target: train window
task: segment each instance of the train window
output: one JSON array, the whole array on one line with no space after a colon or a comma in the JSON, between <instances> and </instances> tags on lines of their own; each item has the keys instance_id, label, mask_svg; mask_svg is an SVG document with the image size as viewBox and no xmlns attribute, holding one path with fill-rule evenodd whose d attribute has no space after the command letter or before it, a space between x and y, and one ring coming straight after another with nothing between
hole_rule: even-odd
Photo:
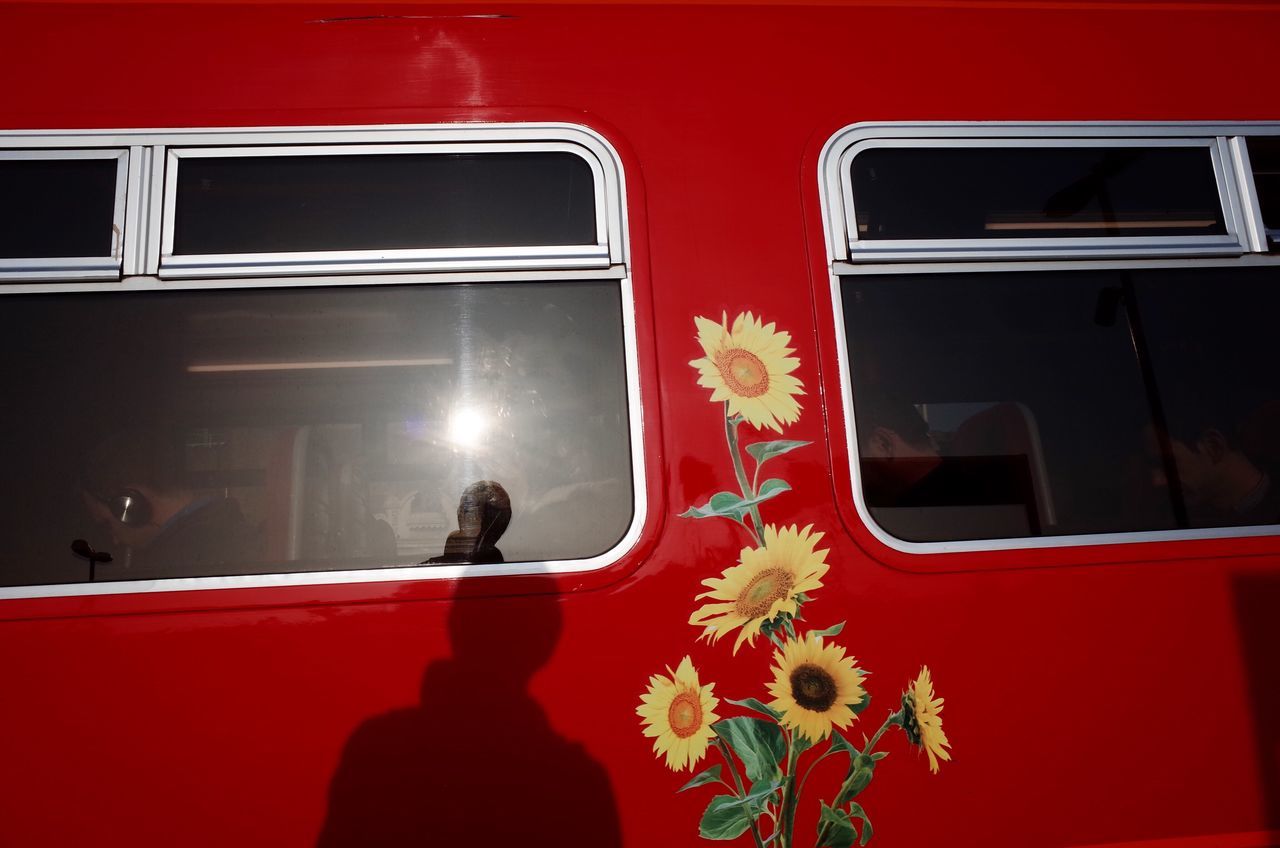
<instances>
[{"instance_id":1,"label":"train window","mask_svg":"<svg viewBox=\"0 0 1280 848\"><path fill-rule=\"evenodd\" d=\"M842 151L833 186L843 203L829 205L829 232L844 232L836 245L836 258L862 262L913 259L1029 258L1140 255L1236 255L1248 249L1237 205L1235 180L1222 145L1215 137L1144 139L1076 138L863 138Z\"/></svg>"},{"instance_id":2,"label":"train window","mask_svg":"<svg viewBox=\"0 0 1280 848\"><path fill-rule=\"evenodd\" d=\"M1248 151L1252 166L1253 176L1264 222L1273 242L1280 238L1280 137L1257 137L1248 139Z\"/></svg>"},{"instance_id":3,"label":"train window","mask_svg":"<svg viewBox=\"0 0 1280 848\"><path fill-rule=\"evenodd\" d=\"M460 575L462 565L511 572L600 568L637 532L644 506L637 457L636 367L629 361L631 294L623 222L621 170L608 146L584 128L510 125L470 128L132 132L124 255L152 272L113 282L14 282L1 288L0 390L9 401L0 464L21 485L0 500L0 597L41 595L372 580Z\"/></svg>"},{"instance_id":4,"label":"train window","mask_svg":"<svg viewBox=\"0 0 1280 848\"><path fill-rule=\"evenodd\" d=\"M523 151L507 145L365 145L258 148L176 148L168 151L164 235L159 272L167 277L378 270L440 270L470 267L603 267L609 265L604 211L598 201L600 182L591 162L572 145L554 143Z\"/></svg>"},{"instance_id":5,"label":"train window","mask_svg":"<svg viewBox=\"0 0 1280 848\"><path fill-rule=\"evenodd\" d=\"M620 294L613 281L251 290L15 295L5 300L0 379L10 410L0 465L26 485L12 490L0 514L4 524L6 584L88 580L90 563L67 547L76 538L114 556L94 569L96 581L365 568L438 561L545 561L592 557L610 549L628 530L633 509ZM455 550L463 493L484 480L498 484L470 495L508 503L509 525L478 558Z\"/></svg>"},{"instance_id":6,"label":"train window","mask_svg":"<svg viewBox=\"0 0 1280 848\"><path fill-rule=\"evenodd\" d=\"M184 156L179 160L175 197L174 254L219 254L341 250L388 250L425 248L595 244L597 235L592 172L586 158L568 152L480 153L319 154L294 148L290 155Z\"/></svg>"},{"instance_id":7,"label":"train window","mask_svg":"<svg viewBox=\"0 0 1280 848\"><path fill-rule=\"evenodd\" d=\"M891 239L975 239L1226 235L1225 224L1210 147L1091 147L981 148L871 148L851 159L853 201L858 239L871 241Z\"/></svg>"},{"instance_id":8,"label":"train window","mask_svg":"<svg viewBox=\"0 0 1280 848\"><path fill-rule=\"evenodd\" d=\"M988 272L981 274L852 275L841 282L864 498L872 519L895 537L913 542L1071 535L1272 524L1280 522L1280 380L1268 365L1274 318L1280 308L1280 269L1183 269Z\"/></svg>"},{"instance_id":9,"label":"train window","mask_svg":"<svg viewBox=\"0 0 1280 848\"><path fill-rule=\"evenodd\" d=\"M119 274L126 155L122 151L102 150L64 151L0 151L0 263L0 277L25 273L29 277L108 278Z\"/></svg>"},{"instance_id":10,"label":"train window","mask_svg":"<svg viewBox=\"0 0 1280 848\"><path fill-rule=\"evenodd\" d=\"M1146 539L1158 532L1186 537L1271 532L1280 522L1280 381L1267 366L1274 314L1280 313L1280 266L1264 256L1223 258L1220 239L1234 241L1233 253L1266 251L1244 222L1260 219L1244 180L1252 157L1257 198L1270 197L1267 170L1274 140L1250 138L1244 158L1243 127L922 125L853 127L829 144L823 162L833 289L844 345L857 506L882 540L907 550L1007 547ZM1078 256L1072 243L1082 231L1091 240Z\"/></svg>"}]
</instances>

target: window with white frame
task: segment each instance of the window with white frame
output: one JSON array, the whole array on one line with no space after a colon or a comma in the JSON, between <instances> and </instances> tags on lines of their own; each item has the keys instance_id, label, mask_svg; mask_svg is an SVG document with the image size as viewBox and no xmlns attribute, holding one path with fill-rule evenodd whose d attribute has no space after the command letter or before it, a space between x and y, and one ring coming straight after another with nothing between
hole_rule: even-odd
<instances>
[{"instance_id":1,"label":"window with white frame","mask_svg":"<svg viewBox=\"0 0 1280 848\"><path fill-rule=\"evenodd\" d=\"M824 210L843 360L856 507L885 543L910 551L1012 547L1274 532L1280 520L1280 379L1270 366L1280 305L1280 261L1270 253L1277 126L1273 125L854 125L831 139L823 155Z\"/></svg>"},{"instance_id":2,"label":"window with white frame","mask_svg":"<svg viewBox=\"0 0 1280 848\"><path fill-rule=\"evenodd\" d=\"M29 216L0 241L5 332L0 340L0 388L10 400L0 460L15 485L1 511L0 587L6 596L265 584L367 580L454 575L479 565L489 572L600 567L635 533L639 513L638 426L621 170L610 148L592 132L567 125L490 126L0 135L0 180Z\"/></svg>"}]
</instances>

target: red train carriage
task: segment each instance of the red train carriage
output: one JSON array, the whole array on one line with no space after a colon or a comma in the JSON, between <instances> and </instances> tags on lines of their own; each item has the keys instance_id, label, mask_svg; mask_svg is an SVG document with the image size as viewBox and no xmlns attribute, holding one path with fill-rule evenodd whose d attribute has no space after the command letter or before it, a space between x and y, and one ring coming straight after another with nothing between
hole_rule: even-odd
<instances>
[{"instance_id":1,"label":"red train carriage","mask_svg":"<svg viewBox=\"0 0 1280 848\"><path fill-rule=\"evenodd\" d=\"M1280 544L1280 388L1273 363L1279 300L1280 118L1267 97L1280 11L1274 3L1005 3L728 6L6 4L0 8L0 264L3 505L0 509L1 844L750 845L1266 846L1280 844Z\"/></svg>"}]
</instances>

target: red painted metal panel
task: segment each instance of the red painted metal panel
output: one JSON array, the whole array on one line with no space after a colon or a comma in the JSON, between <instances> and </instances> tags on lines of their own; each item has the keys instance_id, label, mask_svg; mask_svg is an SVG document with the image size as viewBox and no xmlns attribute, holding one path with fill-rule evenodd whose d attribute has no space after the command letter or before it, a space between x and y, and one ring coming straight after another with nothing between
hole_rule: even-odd
<instances>
[{"instance_id":1,"label":"red painted metal panel","mask_svg":"<svg viewBox=\"0 0 1280 848\"><path fill-rule=\"evenodd\" d=\"M1274 4L870 4L844 7L584 6L126 5L0 6L0 129L329 125L471 121L574 121L601 131L620 152L627 175L650 519L636 548L611 568L584 575L1 601L0 845L314 844L326 826L331 843L421 842L472 827L474 844L494 844L520 833L532 844L695 844L709 790L673 794L685 780L655 761L634 710L650 676L689 653L718 693L764 699L770 652L696 643L688 620L702 581L734 563L746 539L730 525L675 517L734 481L722 458L724 429L689 363L701 355L692 318L750 310L790 332L806 394L800 419L785 435L814 445L772 461L794 490L773 501L771 516L824 530L830 568L811 612L849 623L840 639L872 674L868 731L926 661L945 700L955 758L935 776L899 736L866 797L881 842L896 845L1074 845L1201 837L1213 844L1280 825L1280 740L1276 730L1280 546L1275 537L914 557L877 543L853 512L816 179L819 148L840 126L867 120L1277 120L1269 97L1280 11ZM800 812L797 845L815 835L816 803ZM834 765L813 780L839 781Z\"/></svg>"}]
</instances>

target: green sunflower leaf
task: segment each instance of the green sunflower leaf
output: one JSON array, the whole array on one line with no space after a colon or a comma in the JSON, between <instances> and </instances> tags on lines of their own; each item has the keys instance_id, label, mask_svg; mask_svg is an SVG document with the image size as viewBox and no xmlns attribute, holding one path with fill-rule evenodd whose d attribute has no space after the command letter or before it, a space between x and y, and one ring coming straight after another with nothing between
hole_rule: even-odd
<instances>
[{"instance_id":1,"label":"green sunflower leaf","mask_svg":"<svg viewBox=\"0 0 1280 848\"><path fill-rule=\"evenodd\" d=\"M756 460L757 468L769 459L789 452L800 447L806 446L813 443L806 441L780 440L764 442L759 442L747 445L745 449Z\"/></svg>"},{"instance_id":2,"label":"green sunflower leaf","mask_svg":"<svg viewBox=\"0 0 1280 848\"><path fill-rule=\"evenodd\" d=\"M725 698L728 703L758 712L771 718L777 720L782 717L782 713L754 698L750 698L738 700L730 699Z\"/></svg>"},{"instance_id":3,"label":"green sunflower leaf","mask_svg":"<svg viewBox=\"0 0 1280 848\"><path fill-rule=\"evenodd\" d=\"M819 848L850 848L858 837L857 833L849 816L838 809L831 808L824 802L820 802L821 806L820 818L818 824L818 833L820 837Z\"/></svg>"},{"instance_id":4,"label":"green sunflower leaf","mask_svg":"<svg viewBox=\"0 0 1280 848\"><path fill-rule=\"evenodd\" d=\"M761 485L759 492L753 497L745 499L732 492L721 492L713 495L706 505L692 507L680 515L686 518L704 518L721 517L730 518L741 523L752 508L790 489L789 483L778 479L770 479Z\"/></svg>"},{"instance_id":5,"label":"green sunflower leaf","mask_svg":"<svg viewBox=\"0 0 1280 848\"><path fill-rule=\"evenodd\" d=\"M860 714L867 709L871 701L871 693L864 691L863 698L856 704L849 705L855 715Z\"/></svg>"},{"instance_id":6,"label":"green sunflower leaf","mask_svg":"<svg viewBox=\"0 0 1280 848\"><path fill-rule=\"evenodd\" d=\"M840 634L845 626L846 622L842 621L837 624L827 628L819 630L812 630L808 631L808 636L827 637L832 637Z\"/></svg>"},{"instance_id":7,"label":"green sunflower leaf","mask_svg":"<svg viewBox=\"0 0 1280 848\"><path fill-rule=\"evenodd\" d=\"M752 820L741 799L731 795L721 795L714 797L702 816L699 827L700 837L711 840L732 840L743 834L750 826Z\"/></svg>"},{"instance_id":8,"label":"green sunflower leaf","mask_svg":"<svg viewBox=\"0 0 1280 848\"><path fill-rule=\"evenodd\" d=\"M720 764L716 764L694 776L690 781L680 788L677 792L683 792L692 788L721 780L722 767Z\"/></svg>"},{"instance_id":9,"label":"green sunflower leaf","mask_svg":"<svg viewBox=\"0 0 1280 848\"><path fill-rule=\"evenodd\" d=\"M753 784L772 781L780 772L780 764L785 754L785 743L781 729L775 722L749 717L735 717L721 720L711 726L713 731L731 748L741 761L746 774Z\"/></svg>"},{"instance_id":10,"label":"green sunflower leaf","mask_svg":"<svg viewBox=\"0 0 1280 848\"><path fill-rule=\"evenodd\" d=\"M750 817L754 820L764 813L764 804L774 799L783 786L783 779L779 778L769 781L761 781L753 785L746 795L741 798L740 802L747 807Z\"/></svg>"},{"instance_id":11,"label":"green sunflower leaf","mask_svg":"<svg viewBox=\"0 0 1280 848\"><path fill-rule=\"evenodd\" d=\"M859 841L859 846L864 846L869 842L873 835L873 829L870 821L864 809L857 803L851 803L849 807L849 812L850 820L856 818L862 821L861 834Z\"/></svg>"},{"instance_id":12,"label":"green sunflower leaf","mask_svg":"<svg viewBox=\"0 0 1280 848\"><path fill-rule=\"evenodd\" d=\"M763 482L760 486L755 497L750 500L753 505L765 501L791 489L790 485L786 481L776 478L772 478Z\"/></svg>"},{"instance_id":13,"label":"green sunflower leaf","mask_svg":"<svg viewBox=\"0 0 1280 848\"><path fill-rule=\"evenodd\" d=\"M849 777L834 801L839 806L860 794L870 783L874 776L875 762L869 757L863 754L854 758Z\"/></svg>"}]
</instances>

